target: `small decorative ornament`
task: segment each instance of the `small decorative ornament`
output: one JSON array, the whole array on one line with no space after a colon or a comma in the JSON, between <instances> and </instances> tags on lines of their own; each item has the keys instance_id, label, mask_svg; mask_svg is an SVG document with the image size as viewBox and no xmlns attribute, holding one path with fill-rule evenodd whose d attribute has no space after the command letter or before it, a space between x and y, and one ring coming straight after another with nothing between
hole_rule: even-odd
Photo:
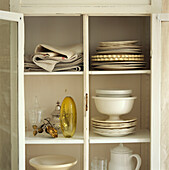
<instances>
[{"instance_id":1,"label":"small decorative ornament","mask_svg":"<svg viewBox=\"0 0 169 170\"><path fill-rule=\"evenodd\" d=\"M52 120L51 118L51 122L53 126L58 132L59 133L61 133L60 118L60 110L61 108L60 103L61 102L57 101L55 109L51 114Z\"/></svg>"},{"instance_id":2,"label":"small decorative ornament","mask_svg":"<svg viewBox=\"0 0 169 170\"><path fill-rule=\"evenodd\" d=\"M51 123L49 118L45 118L47 119L44 119L43 124L38 127L39 126L35 125L32 126L34 130L33 131L33 135L35 136L39 133L43 133L44 131L48 134L49 134L54 138L58 137L58 134L57 129L55 129Z\"/></svg>"}]
</instances>

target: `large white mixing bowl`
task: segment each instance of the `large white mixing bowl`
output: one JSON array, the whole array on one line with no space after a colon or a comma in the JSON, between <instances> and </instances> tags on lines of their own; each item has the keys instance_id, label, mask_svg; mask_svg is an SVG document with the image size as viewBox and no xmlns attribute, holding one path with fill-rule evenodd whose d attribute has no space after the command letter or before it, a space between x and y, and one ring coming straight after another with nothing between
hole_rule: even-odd
<instances>
[{"instance_id":1,"label":"large white mixing bowl","mask_svg":"<svg viewBox=\"0 0 169 170\"><path fill-rule=\"evenodd\" d=\"M30 165L34 167L37 170L68 170L77 163L77 161L74 157L65 155L44 155L46 156L41 156L35 157L29 160Z\"/></svg>"},{"instance_id":2,"label":"large white mixing bowl","mask_svg":"<svg viewBox=\"0 0 169 170\"><path fill-rule=\"evenodd\" d=\"M97 109L100 113L105 114L109 116L109 119L107 120L120 120L120 117L118 116L123 115L129 113L132 109L133 108L134 100L137 98L135 97L127 97L121 98L123 97L117 98L103 97L99 97L93 96L92 98L94 99L95 103Z\"/></svg>"}]
</instances>

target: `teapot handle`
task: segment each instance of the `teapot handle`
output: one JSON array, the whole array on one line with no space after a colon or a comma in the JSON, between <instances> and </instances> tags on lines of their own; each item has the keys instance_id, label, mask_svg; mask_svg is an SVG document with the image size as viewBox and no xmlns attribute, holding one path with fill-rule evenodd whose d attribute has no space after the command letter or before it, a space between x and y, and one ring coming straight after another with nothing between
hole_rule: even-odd
<instances>
[{"instance_id":1,"label":"teapot handle","mask_svg":"<svg viewBox=\"0 0 169 170\"><path fill-rule=\"evenodd\" d=\"M141 157L137 154L132 154L130 157L130 158L135 157L137 161L137 164L135 170L139 170L141 166Z\"/></svg>"}]
</instances>

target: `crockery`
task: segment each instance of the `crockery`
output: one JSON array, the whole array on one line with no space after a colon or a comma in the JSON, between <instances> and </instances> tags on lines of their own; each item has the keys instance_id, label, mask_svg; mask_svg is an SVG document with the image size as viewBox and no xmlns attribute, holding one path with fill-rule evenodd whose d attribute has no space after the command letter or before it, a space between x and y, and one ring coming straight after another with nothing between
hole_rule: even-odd
<instances>
[{"instance_id":1,"label":"crockery","mask_svg":"<svg viewBox=\"0 0 169 170\"><path fill-rule=\"evenodd\" d=\"M115 94L120 95L125 94L123 95L127 94L125 95L131 95L132 91L133 90L107 90L101 89L97 89L96 92L96 94L111 94L111 95Z\"/></svg>"},{"instance_id":2,"label":"crockery","mask_svg":"<svg viewBox=\"0 0 169 170\"><path fill-rule=\"evenodd\" d=\"M127 128L121 129L111 129L113 130L105 129L98 129L93 127L93 132L100 135L110 137L116 137L120 136L118 137L128 135L134 133L136 129L136 127Z\"/></svg>"},{"instance_id":3,"label":"crockery","mask_svg":"<svg viewBox=\"0 0 169 170\"><path fill-rule=\"evenodd\" d=\"M104 61L144 61L144 58L140 57L111 57L113 58L109 57L105 58L107 57L103 58L93 58L92 61L98 61L96 62L101 61L101 62Z\"/></svg>"},{"instance_id":4,"label":"crockery","mask_svg":"<svg viewBox=\"0 0 169 170\"><path fill-rule=\"evenodd\" d=\"M77 163L77 162L76 158L72 157L73 156L61 155L44 155L46 156L41 156L35 157L29 160L30 165L34 167L37 170L50 170L48 169L53 170L68 170Z\"/></svg>"},{"instance_id":5,"label":"crockery","mask_svg":"<svg viewBox=\"0 0 169 170\"><path fill-rule=\"evenodd\" d=\"M97 110L101 113L109 116L108 120L120 120L120 115L123 115L128 113L132 110L134 102L134 99L135 101L136 97L125 97L117 98L103 97L99 97L93 96L92 98L94 99Z\"/></svg>"},{"instance_id":6,"label":"crockery","mask_svg":"<svg viewBox=\"0 0 169 170\"><path fill-rule=\"evenodd\" d=\"M107 118L100 116L96 116L98 117L93 117L91 120L94 122L102 123L107 124L113 124L111 123L116 124L123 123L132 122L137 120L137 118L133 117L126 116L122 116L120 120L114 120L116 121L110 120L107 119Z\"/></svg>"},{"instance_id":7,"label":"crockery","mask_svg":"<svg viewBox=\"0 0 169 170\"><path fill-rule=\"evenodd\" d=\"M97 55L91 56L92 59L101 58L143 58L144 60L144 55L136 54L108 54L110 55L104 54L106 55Z\"/></svg>"},{"instance_id":8,"label":"crockery","mask_svg":"<svg viewBox=\"0 0 169 170\"><path fill-rule=\"evenodd\" d=\"M125 66L117 65L119 66L109 65L102 65L100 66L96 66L95 69L99 69L110 70L125 70L123 69L127 70L138 69L142 69L146 67L140 66Z\"/></svg>"},{"instance_id":9,"label":"crockery","mask_svg":"<svg viewBox=\"0 0 169 170\"><path fill-rule=\"evenodd\" d=\"M104 129L112 129L121 128L125 128L129 127L136 126L137 122L135 121L127 123L120 123L112 124L114 123L110 124L105 124L94 122L92 122L92 126L99 129L99 128Z\"/></svg>"},{"instance_id":10,"label":"crockery","mask_svg":"<svg viewBox=\"0 0 169 170\"><path fill-rule=\"evenodd\" d=\"M101 97L130 97L132 93L132 90L107 90L97 89L96 92L96 96Z\"/></svg>"},{"instance_id":11,"label":"crockery","mask_svg":"<svg viewBox=\"0 0 169 170\"><path fill-rule=\"evenodd\" d=\"M98 43L101 45L99 46L103 46L116 45L129 44L134 44L138 42L137 40L133 40L129 41L112 41L102 42Z\"/></svg>"},{"instance_id":12,"label":"crockery","mask_svg":"<svg viewBox=\"0 0 169 170\"><path fill-rule=\"evenodd\" d=\"M97 47L97 50L105 50L118 49L140 49L141 47L142 46L134 45L130 45L126 44L128 45L123 44L121 45L116 45L102 46Z\"/></svg>"},{"instance_id":13,"label":"crockery","mask_svg":"<svg viewBox=\"0 0 169 170\"><path fill-rule=\"evenodd\" d=\"M137 154L132 154L132 150L131 150L128 148L124 146L122 145L124 144L119 144L118 146L112 149L111 148L110 154L111 152L111 158L109 164L109 170L139 170L141 165L141 157ZM134 166L134 161L131 159L136 158L137 161L136 168Z\"/></svg>"}]
</instances>

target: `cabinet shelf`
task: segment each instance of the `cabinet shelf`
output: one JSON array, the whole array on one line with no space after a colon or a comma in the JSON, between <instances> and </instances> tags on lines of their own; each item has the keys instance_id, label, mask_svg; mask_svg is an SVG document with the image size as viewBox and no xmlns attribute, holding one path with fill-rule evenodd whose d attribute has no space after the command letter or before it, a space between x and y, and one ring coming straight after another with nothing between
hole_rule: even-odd
<instances>
[{"instance_id":1,"label":"cabinet shelf","mask_svg":"<svg viewBox=\"0 0 169 170\"><path fill-rule=\"evenodd\" d=\"M48 75L46 76L59 75L83 75L83 72L24 72L24 75L27 76L45 76Z\"/></svg>"},{"instance_id":2,"label":"cabinet shelf","mask_svg":"<svg viewBox=\"0 0 169 170\"><path fill-rule=\"evenodd\" d=\"M151 74L151 71L149 70L126 70L128 71L124 70L119 70L121 71L89 71L89 75L111 75L115 74L113 75L120 74ZM24 75L27 76L44 76L49 75L47 76L56 75L83 75L83 72L24 72Z\"/></svg>"},{"instance_id":3,"label":"cabinet shelf","mask_svg":"<svg viewBox=\"0 0 169 170\"><path fill-rule=\"evenodd\" d=\"M150 134L149 130L145 129L146 130L138 130L136 133L129 135L121 137L106 137L95 134L92 131L90 134L90 143L92 144L109 143L149 143L150 141Z\"/></svg>"},{"instance_id":4,"label":"cabinet shelf","mask_svg":"<svg viewBox=\"0 0 169 170\"><path fill-rule=\"evenodd\" d=\"M77 133L79 132L75 133L75 135L71 138L66 138L61 134L58 135L58 138L53 138L46 134L40 134L34 137L32 133L32 131L28 131L30 132L26 132L25 144L83 144L84 142L83 134L81 133Z\"/></svg>"},{"instance_id":5,"label":"cabinet shelf","mask_svg":"<svg viewBox=\"0 0 169 170\"><path fill-rule=\"evenodd\" d=\"M151 74L151 71L149 70L121 70L119 71L89 71L89 74L92 75L105 75L108 74L106 75L111 74L109 75L114 74Z\"/></svg>"}]
</instances>

